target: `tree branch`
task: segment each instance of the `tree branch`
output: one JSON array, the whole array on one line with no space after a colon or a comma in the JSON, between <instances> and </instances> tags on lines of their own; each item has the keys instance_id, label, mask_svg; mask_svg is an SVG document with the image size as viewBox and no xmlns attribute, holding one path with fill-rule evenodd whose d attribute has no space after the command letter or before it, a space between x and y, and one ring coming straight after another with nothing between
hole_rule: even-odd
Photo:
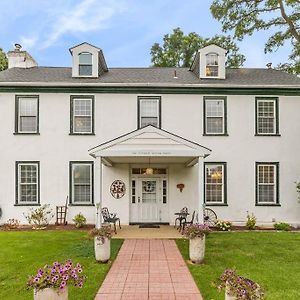
<instances>
[{"instance_id":1,"label":"tree branch","mask_svg":"<svg viewBox=\"0 0 300 300\"><path fill-rule=\"evenodd\" d=\"M294 24L287 15L285 11L284 5L282 0L278 0L280 8L281 14L283 18L286 22L288 25L290 29L291 34L295 37L295 38L300 44L300 35L297 31Z\"/></svg>"}]
</instances>

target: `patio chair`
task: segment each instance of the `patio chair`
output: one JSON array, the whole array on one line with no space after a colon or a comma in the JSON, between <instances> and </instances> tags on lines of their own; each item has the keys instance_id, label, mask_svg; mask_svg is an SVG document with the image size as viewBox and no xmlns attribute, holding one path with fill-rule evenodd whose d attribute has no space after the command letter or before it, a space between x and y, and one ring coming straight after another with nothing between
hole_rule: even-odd
<instances>
[{"instance_id":1,"label":"patio chair","mask_svg":"<svg viewBox=\"0 0 300 300\"><path fill-rule=\"evenodd\" d=\"M193 211L192 216L190 221L188 221L185 219L183 220L182 225L182 233L184 230L186 225L190 225L194 223L195 215L196 211Z\"/></svg>"},{"instance_id":2,"label":"patio chair","mask_svg":"<svg viewBox=\"0 0 300 300\"><path fill-rule=\"evenodd\" d=\"M104 222L109 223L113 223L114 225L114 230L115 234L117 233L116 226L117 221L119 225L120 230L121 229L120 220L121 219L117 217L115 213L114 214L110 213L107 207L103 207L101 210L101 212Z\"/></svg>"},{"instance_id":3,"label":"patio chair","mask_svg":"<svg viewBox=\"0 0 300 300\"><path fill-rule=\"evenodd\" d=\"M183 207L180 211L181 214L182 212L182 215L180 215L177 217L176 217L174 225L175 229L176 228L177 220L179 223L179 230L181 230L181 228L183 220L186 220L186 214L188 213L188 209L187 207Z\"/></svg>"}]
</instances>

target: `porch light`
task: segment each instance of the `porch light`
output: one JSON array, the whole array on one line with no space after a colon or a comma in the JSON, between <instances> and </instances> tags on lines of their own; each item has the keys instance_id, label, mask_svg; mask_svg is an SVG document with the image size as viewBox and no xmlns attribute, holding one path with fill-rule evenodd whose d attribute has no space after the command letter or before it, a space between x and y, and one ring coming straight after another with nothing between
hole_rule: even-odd
<instances>
[{"instance_id":1,"label":"porch light","mask_svg":"<svg viewBox=\"0 0 300 300\"><path fill-rule=\"evenodd\" d=\"M153 175L154 171L152 167L151 169L150 162L150 156L149 159L149 165L146 169L145 174L148 175Z\"/></svg>"},{"instance_id":2,"label":"porch light","mask_svg":"<svg viewBox=\"0 0 300 300\"><path fill-rule=\"evenodd\" d=\"M148 175L153 175L153 168L149 167L147 168L146 169L145 174Z\"/></svg>"}]
</instances>

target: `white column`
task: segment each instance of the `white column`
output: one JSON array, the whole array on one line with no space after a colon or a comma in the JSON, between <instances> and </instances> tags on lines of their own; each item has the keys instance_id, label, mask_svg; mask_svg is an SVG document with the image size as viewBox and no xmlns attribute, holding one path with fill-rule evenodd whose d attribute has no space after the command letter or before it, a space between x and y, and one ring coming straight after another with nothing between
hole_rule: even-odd
<instances>
[{"instance_id":1,"label":"white column","mask_svg":"<svg viewBox=\"0 0 300 300\"><path fill-rule=\"evenodd\" d=\"M101 218L102 198L102 161L101 157L97 157L95 163L95 169L94 176L95 176L94 180L95 184L94 189L94 200L96 207L96 219L95 226L96 228L100 228L101 226Z\"/></svg>"},{"instance_id":2,"label":"white column","mask_svg":"<svg viewBox=\"0 0 300 300\"><path fill-rule=\"evenodd\" d=\"M198 212L199 210L198 217L198 221L201 225L202 224L204 223L203 214L203 210L204 198L203 200L204 194L204 184L203 180L204 172L204 163L202 157L199 157L198 160Z\"/></svg>"}]
</instances>

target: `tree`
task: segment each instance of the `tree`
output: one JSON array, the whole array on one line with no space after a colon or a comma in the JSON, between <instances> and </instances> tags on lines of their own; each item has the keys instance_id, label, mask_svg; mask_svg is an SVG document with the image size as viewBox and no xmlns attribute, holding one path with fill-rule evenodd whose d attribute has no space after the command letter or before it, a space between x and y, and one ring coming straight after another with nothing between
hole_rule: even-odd
<instances>
[{"instance_id":1,"label":"tree","mask_svg":"<svg viewBox=\"0 0 300 300\"><path fill-rule=\"evenodd\" d=\"M237 45L232 40L230 36L216 35L211 38L204 38L194 32L185 35L180 28L175 28L171 34L164 35L162 47L158 42L151 47L151 61L155 67L190 67L193 61L196 51L210 44L215 44L227 50L228 52L226 65L230 67L239 67L244 63L245 59L244 55L240 54Z\"/></svg>"},{"instance_id":2,"label":"tree","mask_svg":"<svg viewBox=\"0 0 300 300\"><path fill-rule=\"evenodd\" d=\"M8 65L8 61L6 56L2 49L0 47L0 71L2 71L6 69L7 69Z\"/></svg>"},{"instance_id":3,"label":"tree","mask_svg":"<svg viewBox=\"0 0 300 300\"><path fill-rule=\"evenodd\" d=\"M214 0L210 8L214 18L222 22L223 32L233 31L235 39L241 40L247 35L252 35L255 31L266 30L270 30L270 36L265 45L264 51L266 53L275 51L286 43L290 44L292 48L292 52L288 57L288 62L279 65L278 68L283 69L291 73L300 74L300 0Z\"/></svg>"}]
</instances>

